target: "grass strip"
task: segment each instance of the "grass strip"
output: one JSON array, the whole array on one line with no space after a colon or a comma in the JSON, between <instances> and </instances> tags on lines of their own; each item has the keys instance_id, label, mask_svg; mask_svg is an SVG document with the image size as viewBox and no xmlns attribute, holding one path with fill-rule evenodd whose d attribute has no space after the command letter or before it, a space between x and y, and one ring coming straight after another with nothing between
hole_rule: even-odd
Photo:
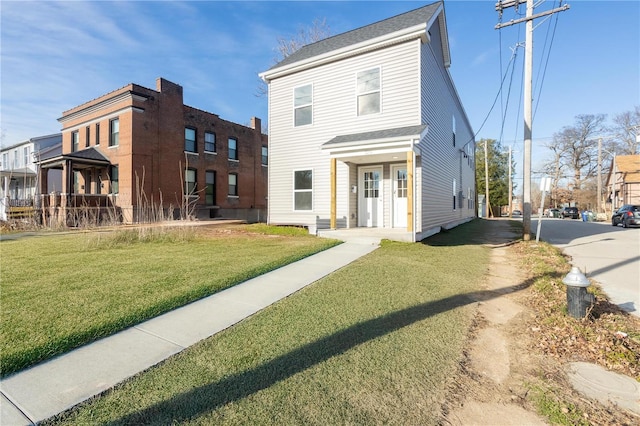
<instances>
[{"instance_id":1,"label":"grass strip","mask_svg":"<svg viewBox=\"0 0 640 426\"><path fill-rule=\"evenodd\" d=\"M437 424L447 382L455 373L473 311L468 293L476 291L484 278L489 254L487 249L477 244L456 244L452 246L385 242L378 250L236 325L190 348L98 397L45 423L52 424L330 424ZM478 225L469 224L449 233L459 241L459 235Z\"/></svg>"},{"instance_id":2,"label":"grass strip","mask_svg":"<svg viewBox=\"0 0 640 426\"><path fill-rule=\"evenodd\" d=\"M2 266L0 273L1 318L0 343L2 350L0 355L1 375L6 375L111 334L208 295L335 245L336 241L310 237L303 231L292 229L287 236L269 235L269 227L242 227L243 232L208 234L206 229L168 229L118 231L114 233L94 232L24 238L1 242Z\"/></svg>"}]
</instances>

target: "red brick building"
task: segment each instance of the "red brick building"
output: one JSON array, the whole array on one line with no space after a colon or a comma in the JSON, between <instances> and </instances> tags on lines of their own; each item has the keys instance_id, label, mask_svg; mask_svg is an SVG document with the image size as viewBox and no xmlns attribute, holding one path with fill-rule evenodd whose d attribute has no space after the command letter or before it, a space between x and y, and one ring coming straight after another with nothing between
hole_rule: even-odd
<instances>
[{"instance_id":1,"label":"red brick building","mask_svg":"<svg viewBox=\"0 0 640 426\"><path fill-rule=\"evenodd\" d=\"M41 162L41 184L46 185L48 169L63 169L62 194L49 196L47 202L51 214L71 209L100 210L100 216L116 210L120 219L127 223L153 220L162 212L165 217L189 216L203 218L223 217L244 219L253 222L266 220L268 137L261 132L261 120L253 117L249 127L227 121L213 114L183 104L183 87L158 77L155 90L131 84L64 112L59 120L62 125L62 155Z\"/></svg>"}]
</instances>

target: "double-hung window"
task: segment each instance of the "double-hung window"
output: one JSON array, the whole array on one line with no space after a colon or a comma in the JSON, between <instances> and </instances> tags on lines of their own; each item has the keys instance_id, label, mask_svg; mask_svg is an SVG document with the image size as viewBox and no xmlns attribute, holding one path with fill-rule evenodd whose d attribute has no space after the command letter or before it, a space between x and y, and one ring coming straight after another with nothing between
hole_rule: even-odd
<instances>
[{"instance_id":1,"label":"double-hung window","mask_svg":"<svg viewBox=\"0 0 640 426\"><path fill-rule=\"evenodd\" d=\"M294 172L294 211L311 211L313 203L313 170L298 170Z\"/></svg>"},{"instance_id":2,"label":"double-hung window","mask_svg":"<svg viewBox=\"0 0 640 426\"><path fill-rule=\"evenodd\" d=\"M29 147L24 147L23 149L23 153L24 163L25 167L29 165Z\"/></svg>"},{"instance_id":3,"label":"double-hung window","mask_svg":"<svg viewBox=\"0 0 640 426\"><path fill-rule=\"evenodd\" d=\"M100 123L96 123L95 126L95 144L97 147L100 143Z\"/></svg>"},{"instance_id":4,"label":"double-hung window","mask_svg":"<svg viewBox=\"0 0 640 426\"><path fill-rule=\"evenodd\" d=\"M228 191L228 195L233 197L237 197L238 195L238 189L237 174L235 173L230 173L228 176L228 184L229 182Z\"/></svg>"},{"instance_id":5,"label":"double-hung window","mask_svg":"<svg viewBox=\"0 0 640 426\"><path fill-rule=\"evenodd\" d=\"M193 153L197 152L196 147L196 130L192 128L185 128L185 143L184 150L187 152L193 152Z\"/></svg>"},{"instance_id":6,"label":"double-hung window","mask_svg":"<svg viewBox=\"0 0 640 426\"><path fill-rule=\"evenodd\" d=\"M228 149L229 153L228 158L231 160L238 160L237 142L237 138L231 138L231 136L228 140Z\"/></svg>"},{"instance_id":7,"label":"double-hung window","mask_svg":"<svg viewBox=\"0 0 640 426\"><path fill-rule=\"evenodd\" d=\"M313 108L312 104L313 100L313 89L311 84L294 88L294 127L303 126L312 124L313 118Z\"/></svg>"},{"instance_id":8,"label":"double-hung window","mask_svg":"<svg viewBox=\"0 0 640 426\"><path fill-rule=\"evenodd\" d=\"M455 148L456 144L456 124L455 115L452 115L452 133L453 145Z\"/></svg>"},{"instance_id":9,"label":"double-hung window","mask_svg":"<svg viewBox=\"0 0 640 426\"><path fill-rule=\"evenodd\" d=\"M114 194L118 194L119 192L119 170L117 165L113 165L111 166L110 167L110 177L109 175L111 189L110 193Z\"/></svg>"},{"instance_id":10,"label":"double-hung window","mask_svg":"<svg viewBox=\"0 0 640 426\"><path fill-rule=\"evenodd\" d=\"M216 137L215 133L207 132L205 132L204 137L205 140L204 145L204 151L207 152L216 152L216 147L215 145L216 141Z\"/></svg>"},{"instance_id":11,"label":"double-hung window","mask_svg":"<svg viewBox=\"0 0 640 426\"><path fill-rule=\"evenodd\" d=\"M196 193L197 180L196 175L196 169L185 169L185 195L190 196L198 195Z\"/></svg>"},{"instance_id":12,"label":"double-hung window","mask_svg":"<svg viewBox=\"0 0 640 426\"><path fill-rule=\"evenodd\" d=\"M379 113L381 110L381 95L380 72L380 68L375 68L364 71L357 72L357 110L359 116L363 115Z\"/></svg>"},{"instance_id":13,"label":"double-hung window","mask_svg":"<svg viewBox=\"0 0 640 426\"><path fill-rule=\"evenodd\" d=\"M75 131L71 133L71 151L73 152L77 152L79 149L79 132L77 131Z\"/></svg>"},{"instance_id":14,"label":"double-hung window","mask_svg":"<svg viewBox=\"0 0 640 426\"><path fill-rule=\"evenodd\" d=\"M211 205L209 206L215 205L215 171L205 171L205 201L206 205Z\"/></svg>"},{"instance_id":15,"label":"double-hung window","mask_svg":"<svg viewBox=\"0 0 640 426\"><path fill-rule=\"evenodd\" d=\"M109 146L115 146L119 145L119 119L116 118L109 121Z\"/></svg>"},{"instance_id":16,"label":"double-hung window","mask_svg":"<svg viewBox=\"0 0 640 426\"><path fill-rule=\"evenodd\" d=\"M263 166L267 166L268 164L268 147L262 146L261 149L261 163Z\"/></svg>"}]
</instances>

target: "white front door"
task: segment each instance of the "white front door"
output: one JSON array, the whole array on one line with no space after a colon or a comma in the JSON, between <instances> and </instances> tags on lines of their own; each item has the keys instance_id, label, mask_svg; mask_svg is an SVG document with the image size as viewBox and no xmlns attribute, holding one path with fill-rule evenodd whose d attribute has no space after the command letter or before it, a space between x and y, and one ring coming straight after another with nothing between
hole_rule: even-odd
<instances>
[{"instance_id":1,"label":"white front door","mask_svg":"<svg viewBox=\"0 0 640 426\"><path fill-rule=\"evenodd\" d=\"M383 202L382 179L382 167L365 167L359 169L359 185L358 226L367 227L383 227Z\"/></svg>"},{"instance_id":2,"label":"white front door","mask_svg":"<svg viewBox=\"0 0 640 426\"><path fill-rule=\"evenodd\" d=\"M400 228L407 228L407 183L408 185L407 176L407 168L403 164L402 166L396 166L392 167L393 197L393 227Z\"/></svg>"}]
</instances>

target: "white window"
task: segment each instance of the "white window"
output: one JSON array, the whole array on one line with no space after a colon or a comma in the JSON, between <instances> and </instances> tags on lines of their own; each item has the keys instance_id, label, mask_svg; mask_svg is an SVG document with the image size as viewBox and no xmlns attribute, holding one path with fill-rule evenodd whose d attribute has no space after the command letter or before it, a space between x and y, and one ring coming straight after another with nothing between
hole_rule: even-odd
<instances>
[{"instance_id":1,"label":"white window","mask_svg":"<svg viewBox=\"0 0 640 426\"><path fill-rule=\"evenodd\" d=\"M312 124L313 118L313 109L312 105L313 97L313 91L312 86L310 83L309 85L301 86L294 89L294 127L303 126Z\"/></svg>"},{"instance_id":2,"label":"white window","mask_svg":"<svg viewBox=\"0 0 640 426\"><path fill-rule=\"evenodd\" d=\"M311 211L313 206L313 170L299 170L294 172L294 211Z\"/></svg>"},{"instance_id":3,"label":"white window","mask_svg":"<svg viewBox=\"0 0 640 426\"><path fill-rule=\"evenodd\" d=\"M357 104L358 116L363 115L379 113L381 109L381 95L380 72L380 68L374 68L369 70L364 71L357 73Z\"/></svg>"},{"instance_id":4,"label":"white window","mask_svg":"<svg viewBox=\"0 0 640 426\"><path fill-rule=\"evenodd\" d=\"M29 159L29 147L24 147L23 149L24 165L27 166L28 166L30 162Z\"/></svg>"},{"instance_id":5,"label":"white window","mask_svg":"<svg viewBox=\"0 0 640 426\"><path fill-rule=\"evenodd\" d=\"M456 122L455 117L456 116L452 115L452 125L453 143L454 148L456 145Z\"/></svg>"},{"instance_id":6,"label":"white window","mask_svg":"<svg viewBox=\"0 0 640 426\"><path fill-rule=\"evenodd\" d=\"M6 170L7 170L11 167L10 166L8 163L8 153L3 153L2 156L2 168Z\"/></svg>"}]
</instances>

